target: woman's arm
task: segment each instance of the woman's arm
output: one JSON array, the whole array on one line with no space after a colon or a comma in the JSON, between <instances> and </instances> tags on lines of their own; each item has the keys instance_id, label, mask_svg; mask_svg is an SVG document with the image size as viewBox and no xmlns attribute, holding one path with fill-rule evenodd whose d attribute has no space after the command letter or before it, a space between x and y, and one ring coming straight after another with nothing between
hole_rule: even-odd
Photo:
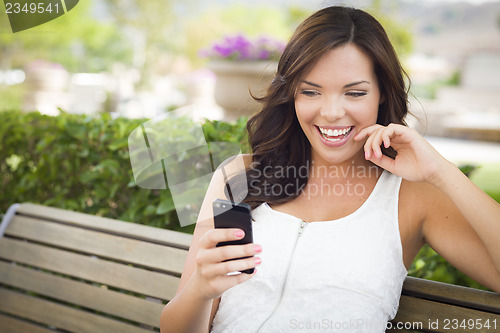
<instances>
[{"instance_id":1,"label":"woman's arm","mask_svg":"<svg viewBox=\"0 0 500 333\"><path fill-rule=\"evenodd\" d=\"M475 185L454 165L447 161L447 162L440 172L433 178L431 183L445 193L459 210L465 219L468 221L483 243L491 257L498 273L500 274L500 205Z\"/></svg>"},{"instance_id":2,"label":"woman's arm","mask_svg":"<svg viewBox=\"0 0 500 333\"><path fill-rule=\"evenodd\" d=\"M406 220L416 222L414 216L418 216L420 234L424 242L427 243L453 266L480 284L500 293L500 275L497 271L490 255L483 242L469 222L465 218L458 208L445 193L427 182L410 182L403 180L401 191L405 190L405 194L411 193L411 201L405 200L405 205L411 205L412 217Z\"/></svg>"},{"instance_id":3,"label":"woman's arm","mask_svg":"<svg viewBox=\"0 0 500 333\"><path fill-rule=\"evenodd\" d=\"M194 236L190 250L176 295L163 309L160 324L162 333L203 332L208 332L213 318L211 313L215 311L220 295L226 290L249 279L254 275L244 274L233 276L225 276L229 272L256 267L254 257L247 259L237 260L226 263L221 263L222 260L240 257L253 256L255 252L252 244L236 247L225 253L214 247L219 242L239 239L235 235L236 229L213 230L202 230L207 228L200 227L198 235Z\"/></svg>"},{"instance_id":4,"label":"woman's arm","mask_svg":"<svg viewBox=\"0 0 500 333\"><path fill-rule=\"evenodd\" d=\"M213 301L209 299L204 299L196 288L196 284L190 279L182 289L178 290L177 294L164 308L161 315L160 324L162 333L177 332L209 332L210 320L210 314Z\"/></svg>"},{"instance_id":5,"label":"woman's arm","mask_svg":"<svg viewBox=\"0 0 500 333\"><path fill-rule=\"evenodd\" d=\"M200 218L197 223L187 258L176 295L163 309L160 324L162 333L178 333L187 332L194 333L209 332L210 326L218 304L220 295L226 290L235 285L250 279L253 275L247 274L241 274L227 277L227 273L255 267L255 261L253 257L256 253L253 244L234 246L215 247L218 242L238 239L243 237L235 233L241 229L214 229L212 210L212 201L225 198L224 189L225 181L222 173L219 169L214 174L199 214ZM225 166L226 174L230 175L241 170L234 170L234 164ZM222 262L227 259L244 257L251 256L251 258Z\"/></svg>"},{"instance_id":6,"label":"woman's arm","mask_svg":"<svg viewBox=\"0 0 500 333\"><path fill-rule=\"evenodd\" d=\"M491 288L500 292L500 246L498 242L500 238L500 205L477 187L454 165L445 159L422 137L415 131L404 126L392 124L386 127L376 125L363 129L354 139L361 140L368 136L365 146L365 155L367 159L389 171L411 181L426 182L428 186L420 186L423 190L421 197L425 202L426 216L422 229L424 237L434 249L460 270ZM399 153L394 160L381 154L380 147L383 143L385 147L391 146ZM472 266L478 270L470 269Z\"/></svg>"}]
</instances>

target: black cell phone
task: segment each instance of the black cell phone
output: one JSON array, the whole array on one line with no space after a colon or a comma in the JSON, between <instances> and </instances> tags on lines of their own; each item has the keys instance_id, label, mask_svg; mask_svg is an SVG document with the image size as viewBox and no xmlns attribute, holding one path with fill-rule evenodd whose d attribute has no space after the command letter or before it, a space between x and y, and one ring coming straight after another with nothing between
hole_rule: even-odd
<instances>
[{"instance_id":1,"label":"black cell phone","mask_svg":"<svg viewBox=\"0 0 500 333\"><path fill-rule=\"evenodd\" d=\"M251 216L251 209L249 205L242 203L237 204L228 200L216 199L213 203L214 222L215 228L238 228L244 230L245 235L242 239L233 241L221 242L216 245L218 247L228 245L239 245L253 243L252 221ZM244 270L240 272L250 274L254 273L254 268ZM243 258L228 259L231 260L250 258L248 257L241 257Z\"/></svg>"}]
</instances>

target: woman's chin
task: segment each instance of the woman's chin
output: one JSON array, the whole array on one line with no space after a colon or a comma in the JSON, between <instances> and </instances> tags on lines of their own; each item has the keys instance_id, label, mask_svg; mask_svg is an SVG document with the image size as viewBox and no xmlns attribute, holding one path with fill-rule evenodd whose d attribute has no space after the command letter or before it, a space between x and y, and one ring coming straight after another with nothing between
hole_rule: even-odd
<instances>
[{"instance_id":1,"label":"woman's chin","mask_svg":"<svg viewBox=\"0 0 500 333\"><path fill-rule=\"evenodd\" d=\"M345 151L331 151L323 152L318 154L313 151L312 155L312 159L315 164L331 165L346 164L346 163L353 164L365 163L369 161L364 160L364 155L362 147L356 147L356 149L349 149L347 152L345 149L341 149Z\"/></svg>"}]
</instances>

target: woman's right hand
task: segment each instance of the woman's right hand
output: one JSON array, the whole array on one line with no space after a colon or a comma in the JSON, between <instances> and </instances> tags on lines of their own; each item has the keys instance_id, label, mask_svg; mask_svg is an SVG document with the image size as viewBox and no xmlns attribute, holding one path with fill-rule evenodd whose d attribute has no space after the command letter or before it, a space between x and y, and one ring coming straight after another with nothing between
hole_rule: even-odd
<instances>
[{"instance_id":1,"label":"woman's right hand","mask_svg":"<svg viewBox=\"0 0 500 333\"><path fill-rule=\"evenodd\" d=\"M201 296L208 299L213 299L221 296L223 292L232 287L248 280L256 273L250 274L243 273L235 275L228 275L228 273L240 271L256 267L262 260L258 257L254 257L254 255L261 252L262 248L258 245L251 243L243 245L230 245L215 247L220 242L231 241L240 239L244 237L244 230L233 228L221 229L212 229L206 232L200 240L199 249L196 258L196 269L194 273L194 278L198 287ZM226 261L225 260L244 257L251 256L249 258Z\"/></svg>"}]
</instances>

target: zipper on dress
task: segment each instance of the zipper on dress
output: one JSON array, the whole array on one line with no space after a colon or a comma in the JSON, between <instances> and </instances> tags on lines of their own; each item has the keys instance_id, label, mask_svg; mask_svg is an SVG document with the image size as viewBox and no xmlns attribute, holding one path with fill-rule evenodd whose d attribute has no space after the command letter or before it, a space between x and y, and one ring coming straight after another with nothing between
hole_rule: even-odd
<instances>
[{"instance_id":1,"label":"zipper on dress","mask_svg":"<svg viewBox=\"0 0 500 333\"><path fill-rule=\"evenodd\" d=\"M282 301L285 290L287 285L288 277L289 272L294 255L297 244L300 237L303 233L304 230L307 225L307 223L302 220L300 220L300 224L298 232L292 251L287 267L281 288L280 294L277 302L274 308L271 312L269 316L264 320L260 326L257 331L257 333L260 333L262 329L265 325L273 316L276 312L280 305Z\"/></svg>"}]
</instances>

